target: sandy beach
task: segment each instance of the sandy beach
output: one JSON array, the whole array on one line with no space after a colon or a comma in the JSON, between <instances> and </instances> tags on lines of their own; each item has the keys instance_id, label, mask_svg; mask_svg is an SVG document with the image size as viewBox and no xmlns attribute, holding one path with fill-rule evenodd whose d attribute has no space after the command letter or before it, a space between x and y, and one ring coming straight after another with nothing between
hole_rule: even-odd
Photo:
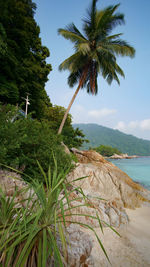
<instances>
[{"instance_id":1,"label":"sandy beach","mask_svg":"<svg viewBox=\"0 0 150 267\"><path fill-rule=\"evenodd\" d=\"M94 236L93 237L94 246L92 250L92 254L94 258L95 263L95 267L101 267L99 266L105 267L109 266L118 267L150 267L150 207L141 207L143 208L138 208L134 210L126 209L127 213L129 217L129 224L116 230L120 233L121 237L118 236L111 230L107 228L104 229L104 236L101 232L99 228L97 232L98 233L110 259L111 265L107 260L105 256L99 246Z\"/></svg>"}]
</instances>

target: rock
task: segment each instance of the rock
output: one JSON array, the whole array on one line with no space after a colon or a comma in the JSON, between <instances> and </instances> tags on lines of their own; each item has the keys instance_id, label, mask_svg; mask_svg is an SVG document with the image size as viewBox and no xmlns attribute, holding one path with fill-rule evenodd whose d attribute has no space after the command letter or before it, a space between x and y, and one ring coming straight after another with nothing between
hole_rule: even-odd
<instances>
[{"instance_id":1,"label":"rock","mask_svg":"<svg viewBox=\"0 0 150 267\"><path fill-rule=\"evenodd\" d=\"M21 178L20 175L14 172L12 172L4 170L0 170L0 186L5 193L9 196L13 196L14 193L16 189L20 190L27 185L26 184Z\"/></svg>"},{"instance_id":2,"label":"rock","mask_svg":"<svg viewBox=\"0 0 150 267\"><path fill-rule=\"evenodd\" d=\"M17 193L16 196L14 200L16 203L16 207L24 206L26 205L26 201L24 201L30 197L30 196L34 194L34 199L36 197L32 188L29 188L29 187L26 182L22 180L21 176L17 173L5 170L0 170L0 187L6 195L8 197L13 197L13 196L17 189ZM32 206L32 202L28 204Z\"/></svg>"},{"instance_id":3,"label":"rock","mask_svg":"<svg viewBox=\"0 0 150 267\"><path fill-rule=\"evenodd\" d=\"M107 162L100 154L95 151L89 150L91 151L81 151L77 149L73 148L71 150L77 157L80 163L103 163Z\"/></svg>"},{"instance_id":4,"label":"rock","mask_svg":"<svg viewBox=\"0 0 150 267\"><path fill-rule=\"evenodd\" d=\"M114 154L108 158L117 159L127 159L138 158L138 156L136 155L129 156L128 154L118 154L120 155L116 154Z\"/></svg>"},{"instance_id":5,"label":"rock","mask_svg":"<svg viewBox=\"0 0 150 267\"><path fill-rule=\"evenodd\" d=\"M77 157L79 161L75 168L68 176L68 181L72 182L74 180L80 177L87 177L84 179L73 182L73 185L77 187L81 187L88 200L89 206L75 209L75 214L88 214L94 217L97 212L101 220L113 226L117 227L128 222L128 217L124 208L135 208L140 206L145 201L150 202L150 197L149 192L140 185L134 182L129 176L114 165L110 162L106 161L101 155L94 151L81 151L73 149L73 151ZM84 224L86 220L90 225L97 227L99 223L92 219L84 217L80 217L80 222L84 222ZM77 204L72 202L72 205Z\"/></svg>"},{"instance_id":6,"label":"rock","mask_svg":"<svg viewBox=\"0 0 150 267\"><path fill-rule=\"evenodd\" d=\"M119 227L120 225L120 220L117 218L119 217L118 214L119 216L118 212L117 212L111 207L110 207L106 210L106 214L109 216L110 220L110 225L112 225L116 227Z\"/></svg>"},{"instance_id":7,"label":"rock","mask_svg":"<svg viewBox=\"0 0 150 267\"><path fill-rule=\"evenodd\" d=\"M62 147L64 148L64 152L67 154L70 154L70 151L68 147L62 142L61 143Z\"/></svg>"},{"instance_id":8,"label":"rock","mask_svg":"<svg viewBox=\"0 0 150 267\"><path fill-rule=\"evenodd\" d=\"M66 230L67 253L67 266L70 267L93 267L94 265L93 259L91 255L91 253L93 245L92 239L90 238L89 234L85 233L82 230L81 232L81 227L77 225L71 224ZM60 238L57 242L60 250L63 255L63 253L62 245L60 240Z\"/></svg>"}]
</instances>

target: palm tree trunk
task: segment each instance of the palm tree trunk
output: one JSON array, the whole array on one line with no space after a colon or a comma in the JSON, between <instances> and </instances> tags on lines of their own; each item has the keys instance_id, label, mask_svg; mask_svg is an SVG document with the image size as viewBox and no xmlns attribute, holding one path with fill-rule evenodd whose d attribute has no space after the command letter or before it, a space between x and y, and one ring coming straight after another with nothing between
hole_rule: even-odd
<instances>
[{"instance_id":1,"label":"palm tree trunk","mask_svg":"<svg viewBox=\"0 0 150 267\"><path fill-rule=\"evenodd\" d=\"M71 100L67 109L65 113L62 121L59 128L58 133L59 134L61 134L62 130L66 120L67 116L74 101L77 95L85 80L88 70L88 64L87 64L84 70L80 79L79 84Z\"/></svg>"},{"instance_id":2,"label":"palm tree trunk","mask_svg":"<svg viewBox=\"0 0 150 267\"><path fill-rule=\"evenodd\" d=\"M65 113L62 121L59 128L58 133L59 134L61 134L63 127L67 118L67 116L74 101L81 87L81 83L80 83L73 96Z\"/></svg>"}]
</instances>

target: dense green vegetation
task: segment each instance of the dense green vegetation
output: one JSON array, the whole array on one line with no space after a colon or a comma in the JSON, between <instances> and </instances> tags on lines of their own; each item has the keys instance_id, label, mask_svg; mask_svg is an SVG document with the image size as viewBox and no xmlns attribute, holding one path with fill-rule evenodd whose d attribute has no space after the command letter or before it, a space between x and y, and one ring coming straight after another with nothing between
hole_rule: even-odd
<instances>
[{"instance_id":1,"label":"dense green vegetation","mask_svg":"<svg viewBox=\"0 0 150 267\"><path fill-rule=\"evenodd\" d=\"M74 129L72 125L72 117L69 113L66 122L65 127L64 127L61 135L62 135L63 142L70 148L75 147L79 148L83 143L83 142L87 142L89 141L84 138L85 136L83 133L78 127ZM43 119L55 133L56 134L57 134L58 128L61 122L65 112L66 111L64 107L55 105L54 106L52 105L51 107L47 108L44 117L43 115Z\"/></svg>"},{"instance_id":2,"label":"dense green vegetation","mask_svg":"<svg viewBox=\"0 0 150 267\"><path fill-rule=\"evenodd\" d=\"M124 24L124 15L116 11L120 4L109 6L102 10L97 10L96 6L97 0L93 0L90 7L87 11L86 17L82 21L83 23L82 28L83 32L82 34L73 23L69 24L65 29L61 28L57 31L66 39L72 42L74 46L75 53L61 63L59 67L60 70L69 70L68 83L71 88L78 83L78 86L70 102L60 126L58 133L60 134L63 128L66 119L70 109L80 89L86 88L88 94L96 95L98 91L97 76L98 78L99 73L110 85L114 79L119 85L120 83L118 75L124 76L124 72L117 63L117 56L128 56L133 57L135 53L135 49L119 37L123 34L121 33L114 34L115 27L119 25Z\"/></svg>"},{"instance_id":3,"label":"dense green vegetation","mask_svg":"<svg viewBox=\"0 0 150 267\"><path fill-rule=\"evenodd\" d=\"M48 75L53 68L46 61L50 54L48 48L42 45L41 38L39 37L40 29L34 18L34 14L37 6L30 0L2 0L0 3L0 87L0 100L1 104L0 109L0 127L1 131L0 136L0 163L4 163L13 167L24 170L25 173L37 176L37 168L35 159L40 161L45 170L52 159L52 151L57 155L59 166L65 165L66 157L59 146L62 140L69 147L78 147L82 145L84 138L83 133L78 129L73 129L71 115L69 115L62 133L61 138L56 136L60 123L64 115L65 111L64 107L55 106L51 103L45 89L45 84L48 79ZM15 110L25 110L25 98L29 92L30 105L28 107L28 112L33 114L28 116L34 118L26 120L22 119L12 120L13 112L19 112ZM11 119L7 119L10 115ZM9 105L14 105L14 107Z\"/></svg>"},{"instance_id":4,"label":"dense green vegetation","mask_svg":"<svg viewBox=\"0 0 150 267\"><path fill-rule=\"evenodd\" d=\"M40 122L34 118L34 120L30 117L26 119L20 115L15 107L8 105L0 107L0 163L18 169L33 178L40 179L41 175L37 163L37 159L42 166L44 170L47 170L49 165L53 171L53 156L57 157L58 167L58 171L64 170L68 168L71 164L72 158L64 152L62 147L60 144L62 140L62 136L55 135L55 133L44 120Z\"/></svg>"},{"instance_id":5,"label":"dense green vegetation","mask_svg":"<svg viewBox=\"0 0 150 267\"><path fill-rule=\"evenodd\" d=\"M104 156L109 157L115 154L119 154L118 155L122 153L116 148L112 148L114 147L103 145L101 145L95 148L92 148L95 150L99 153Z\"/></svg>"},{"instance_id":6,"label":"dense green vegetation","mask_svg":"<svg viewBox=\"0 0 150 267\"><path fill-rule=\"evenodd\" d=\"M29 114L27 119L19 113L20 109L19 108L9 104L6 105L0 105L0 164L4 164L6 165L22 171L26 174L38 179L41 177L39 173L39 169L36 161L38 160L45 170L50 166L53 170L53 155L57 156L58 166L58 170L66 169L70 164L72 160L72 155L68 156L63 150L61 144L62 140L68 147L79 147L84 141L84 134L77 128L73 130L71 116L69 115L61 136L57 136L57 131L59 123L63 116L64 112L64 108L55 106L47 109L49 111L41 121L32 118L32 114Z\"/></svg>"},{"instance_id":7,"label":"dense green vegetation","mask_svg":"<svg viewBox=\"0 0 150 267\"><path fill-rule=\"evenodd\" d=\"M89 140L89 144L84 144L82 148L87 149L90 147L97 147L101 145L111 146L115 148L115 147L123 153L127 153L130 155L135 155L133 154L144 156L150 156L150 141L134 137L135 136L125 134L117 130L115 130L95 124L74 124L74 127L78 127L82 130L86 137Z\"/></svg>"},{"instance_id":8,"label":"dense green vegetation","mask_svg":"<svg viewBox=\"0 0 150 267\"><path fill-rule=\"evenodd\" d=\"M29 111L34 111L36 118L41 118L47 105L51 105L44 87L48 79L48 74L52 69L51 65L46 63L46 59L50 54L48 48L42 45L40 35L40 29L34 19L34 14L36 7L32 0L1 0L0 3L0 70L0 101L4 103L16 104L20 105L24 103L23 97L25 97L28 92L30 95L30 102Z\"/></svg>"}]
</instances>

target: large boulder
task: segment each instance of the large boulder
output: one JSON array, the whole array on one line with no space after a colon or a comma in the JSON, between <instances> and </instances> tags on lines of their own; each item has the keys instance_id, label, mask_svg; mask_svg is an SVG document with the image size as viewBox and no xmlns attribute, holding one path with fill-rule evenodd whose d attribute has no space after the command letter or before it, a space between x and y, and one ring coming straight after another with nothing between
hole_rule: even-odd
<instances>
[{"instance_id":1,"label":"large boulder","mask_svg":"<svg viewBox=\"0 0 150 267\"><path fill-rule=\"evenodd\" d=\"M144 201L150 202L149 192L140 185L136 183L125 173L113 164L104 159L100 154L94 151L80 151L76 149L72 150L77 157L79 162L74 169L68 176L68 181L73 182L74 187L81 187L85 194L90 206L86 207L80 207L75 209L76 213L88 214L92 216L96 216L96 212L102 220L111 225L117 227L123 224L128 222L128 217L126 213L124 208L133 208L140 207ZM79 221L87 222L94 226L98 226L98 222L89 217L89 220L85 217L81 217ZM74 182L72 181L80 177L84 177L86 178ZM77 206L77 203L74 204Z\"/></svg>"}]
</instances>

